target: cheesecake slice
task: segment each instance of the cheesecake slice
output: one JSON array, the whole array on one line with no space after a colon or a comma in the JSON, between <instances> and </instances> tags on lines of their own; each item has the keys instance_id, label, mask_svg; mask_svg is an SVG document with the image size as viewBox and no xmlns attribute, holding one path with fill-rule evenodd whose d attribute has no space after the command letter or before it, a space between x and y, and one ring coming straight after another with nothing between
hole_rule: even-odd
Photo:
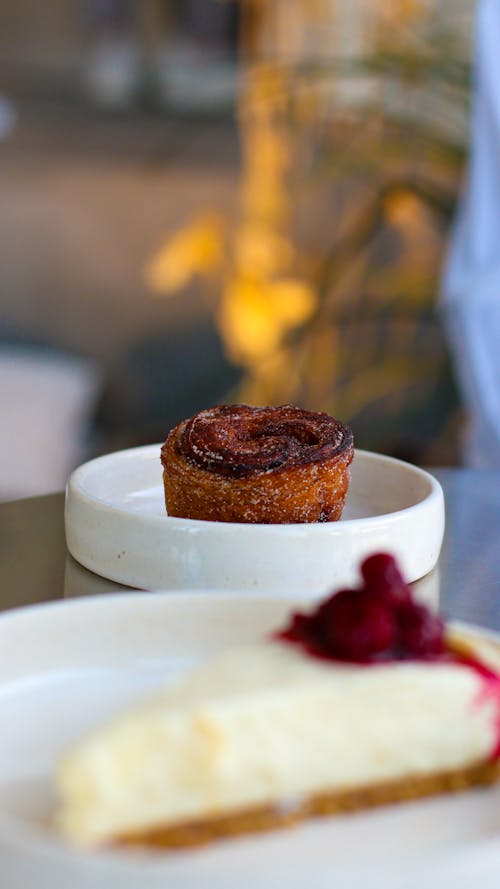
<instances>
[{"instance_id":1,"label":"cheesecake slice","mask_svg":"<svg viewBox=\"0 0 500 889\"><path fill-rule=\"evenodd\" d=\"M226 652L185 677L159 695L104 727L67 754L58 770L57 780L61 801L59 825L70 841L85 845L133 843L181 847L237 833L270 828L307 816L360 808L491 782L499 776L500 734L500 655L495 648L447 631L440 620L414 601L391 559L377 555L363 565L364 586L335 594L310 614L294 614L286 628L254 645Z\"/></svg>"}]
</instances>

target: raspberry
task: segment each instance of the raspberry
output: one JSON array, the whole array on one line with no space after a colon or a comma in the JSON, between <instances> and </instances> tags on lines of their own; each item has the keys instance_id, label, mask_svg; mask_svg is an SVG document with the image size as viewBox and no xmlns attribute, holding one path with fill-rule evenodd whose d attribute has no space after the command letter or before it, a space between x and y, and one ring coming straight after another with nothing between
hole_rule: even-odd
<instances>
[{"instance_id":1,"label":"raspberry","mask_svg":"<svg viewBox=\"0 0 500 889\"><path fill-rule=\"evenodd\" d=\"M292 615L289 627L285 630L287 638L291 641L303 642L309 644L313 644L316 640L316 624L315 617L297 612Z\"/></svg>"},{"instance_id":2,"label":"raspberry","mask_svg":"<svg viewBox=\"0 0 500 889\"><path fill-rule=\"evenodd\" d=\"M324 638L328 648L328 654L344 659L358 661L366 661L389 650L394 642L396 631L396 623L392 611L385 602L375 597L367 590L342 590L321 607L323 612L322 618Z\"/></svg>"},{"instance_id":3,"label":"raspberry","mask_svg":"<svg viewBox=\"0 0 500 889\"><path fill-rule=\"evenodd\" d=\"M409 602L400 605L397 611L397 647L403 656L409 657L416 656L423 657L444 653L444 625L442 620L423 605L419 605L413 602Z\"/></svg>"},{"instance_id":4,"label":"raspberry","mask_svg":"<svg viewBox=\"0 0 500 889\"><path fill-rule=\"evenodd\" d=\"M444 626L442 620L422 605L416 603L393 557L385 553L378 553L365 560L361 567L364 584L361 588L339 590L324 601L310 614L294 613L287 628L276 634L277 638L301 645L309 654L320 657L365 663L395 659L428 658L445 653Z\"/></svg>"},{"instance_id":5,"label":"raspberry","mask_svg":"<svg viewBox=\"0 0 500 889\"><path fill-rule=\"evenodd\" d=\"M374 595L381 596L396 603L410 601L411 596L409 588L405 581L393 556L386 553L377 553L365 559L361 566L361 572L366 588Z\"/></svg>"}]
</instances>

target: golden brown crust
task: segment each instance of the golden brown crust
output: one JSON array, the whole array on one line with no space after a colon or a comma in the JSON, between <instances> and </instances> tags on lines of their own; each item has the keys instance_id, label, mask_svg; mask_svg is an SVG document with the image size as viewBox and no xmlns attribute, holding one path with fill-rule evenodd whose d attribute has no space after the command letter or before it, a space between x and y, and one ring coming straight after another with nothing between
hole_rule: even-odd
<instances>
[{"instance_id":1,"label":"golden brown crust","mask_svg":"<svg viewBox=\"0 0 500 889\"><path fill-rule=\"evenodd\" d=\"M500 780L500 761L488 761L473 764L467 767L429 775L413 776L400 780L385 782L371 786L352 788L315 796L288 807L261 807L177 825L169 825L127 835L116 840L117 845L163 848L183 848L205 844L219 839L248 833L265 831L291 825L310 817L346 813L440 794L460 792L475 786L488 785Z\"/></svg>"},{"instance_id":2,"label":"golden brown crust","mask_svg":"<svg viewBox=\"0 0 500 889\"><path fill-rule=\"evenodd\" d=\"M166 507L169 515L211 521L257 523L285 523L335 521L341 517L349 482L349 468L353 455L352 433L347 427L327 415L285 406L278 408L251 408L243 404L204 411L173 429L161 451Z\"/></svg>"}]
</instances>

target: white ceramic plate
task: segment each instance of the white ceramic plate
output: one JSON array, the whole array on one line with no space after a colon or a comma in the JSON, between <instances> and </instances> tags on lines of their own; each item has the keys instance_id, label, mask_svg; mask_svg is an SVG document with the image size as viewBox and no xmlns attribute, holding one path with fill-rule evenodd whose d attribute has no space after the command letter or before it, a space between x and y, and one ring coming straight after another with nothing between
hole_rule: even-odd
<instances>
[{"instance_id":1,"label":"white ceramic plate","mask_svg":"<svg viewBox=\"0 0 500 889\"><path fill-rule=\"evenodd\" d=\"M236 839L194 851L163 854L122 852L82 853L65 846L50 823L54 808L52 773L59 754L83 733L200 660L230 645L252 641L282 623L292 603L283 599L194 593L176 595L126 594L84 599L10 612L0 617L0 886L4 889L161 889L285 889L364 889L368 886L386 889L444 889L470 889L471 885L497 889L500 866L500 787L346 816L315 820L293 828L254 837Z\"/></svg>"},{"instance_id":2,"label":"white ceramic plate","mask_svg":"<svg viewBox=\"0 0 500 889\"><path fill-rule=\"evenodd\" d=\"M98 458L78 468L69 479L66 497L66 538L69 551L82 565L105 577L141 589L219 589L317 596L334 586L354 582L360 560L377 549L391 552L399 558L408 581L414 581L429 573L438 559L444 531L444 501L440 485L429 473L401 461L364 451L356 451L351 472L352 476L343 519L333 524L257 525L197 521L166 516L164 501L159 445L124 451Z\"/></svg>"}]
</instances>

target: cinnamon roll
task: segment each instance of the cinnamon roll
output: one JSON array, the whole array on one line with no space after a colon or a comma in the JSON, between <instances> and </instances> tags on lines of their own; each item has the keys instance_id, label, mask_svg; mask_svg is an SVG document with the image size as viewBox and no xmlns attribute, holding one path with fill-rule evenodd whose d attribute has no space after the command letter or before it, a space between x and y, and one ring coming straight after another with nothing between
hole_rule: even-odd
<instances>
[{"instance_id":1,"label":"cinnamon roll","mask_svg":"<svg viewBox=\"0 0 500 889\"><path fill-rule=\"evenodd\" d=\"M330 522L340 519L349 483L349 466L353 457L353 437L349 427L324 413L307 411L288 405L277 407L253 407L246 405L229 405L204 410L173 428L161 450L166 509L170 516L225 522L269 523Z\"/></svg>"}]
</instances>

